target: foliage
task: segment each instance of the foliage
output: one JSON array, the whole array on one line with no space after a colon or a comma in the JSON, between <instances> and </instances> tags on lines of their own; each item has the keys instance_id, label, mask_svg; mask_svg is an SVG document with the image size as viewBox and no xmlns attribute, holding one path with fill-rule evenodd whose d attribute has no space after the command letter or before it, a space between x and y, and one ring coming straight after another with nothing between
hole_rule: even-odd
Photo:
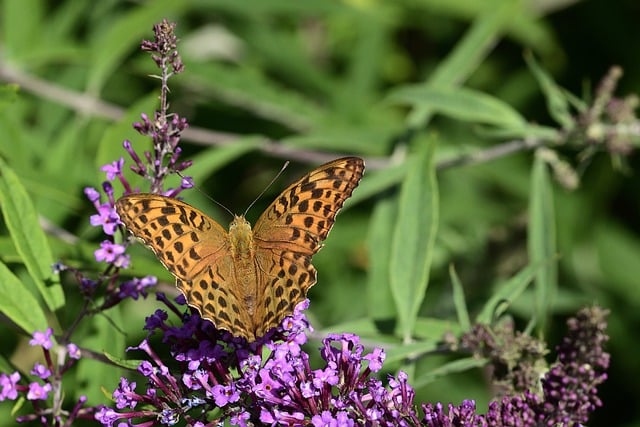
<instances>
[{"instance_id":1,"label":"foliage","mask_svg":"<svg viewBox=\"0 0 640 427\"><path fill-rule=\"evenodd\" d=\"M2 0L0 78L0 205L2 209L0 309L9 321L0 331L5 344L0 361L1 372L29 372L43 351L26 345L33 333L52 326L58 341L79 346L84 357L64 376L67 410L84 395L88 406L106 403L124 371L127 346L138 346L145 336L144 321L159 305L152 299L110 301L105 293L89 293L73 270L108 288L106 266L93 256L105 236L88 221L97 209L85 196L85 187L99 187L106 175L99 169L127 155L121 143L126 140L141 153L152 146L148 137L130 126L159 109L157 67L138 49L154 25L166 17L176 22L184 72L171 78L168 110L187 118L190 126L181 132L181 159L193 162L186 172L206 195L240 213L266 186L286 159L293 163L247 214L252 222L289 181L321 163L348 153L364 157L367 173L314 262L320 274L307 315L315 328L307 348L318 348L329 331L357 334L366 346L386 348L385 373L406 372L420 402L455 402L474 398L476 408L486 408L493 392L477 374L478 359L443 356L443 336L459 337L474 324L493 325L512 319L535 337L556 343L564 317L593 302L612 308L610 342L615 366L601 416L610 425L640 419L632 405L615 414L614 409L636 401L640 391L626 380L638 370L633 348L636 330L624 326L638 322L637 261L640 256L632 155L638 140L635 96L624 97L618 86L635 87L634 61L613 49L638 36L637 29L625 33L629 40L603 47L583 41L592 34L586 23L581 43L589 46L590 63L576 59L563 25L564 14L589 15L589 6L556 5L561 13L520 1L386 2L193 2L99 3ZM119 272L131 288L141 289L140 276L157 275L159 289L176 296L172 278L147 250L133 246L127 250L133 268ZM609 22L611 35L630 21L619 16L626 6L622 3L581 22ZM180 195L224 224L230 219L200 193L190 189ZM130 185L148 190L148 184L125 166L123 173ZM1 420L15 419L7 402L0 406ZM71 268L55 275L50 267L58 261ZM585 76L597 87L578 94ZM173 175L164 184L178 188L185 182ZM622 69L612 67L610 56L617 55Z\"/></svg>"}]
</instances>

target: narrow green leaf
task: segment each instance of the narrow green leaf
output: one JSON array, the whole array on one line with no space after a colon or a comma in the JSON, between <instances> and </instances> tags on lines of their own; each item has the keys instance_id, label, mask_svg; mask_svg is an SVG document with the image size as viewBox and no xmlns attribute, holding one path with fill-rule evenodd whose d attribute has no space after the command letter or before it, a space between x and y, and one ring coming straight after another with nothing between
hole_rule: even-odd
<instances>
[{"instance_id":1,"label":"narrow green leaf","mask_svg":"<svg viewBox=\"0 0 640 427\"><path fill-rule=\"evenodd\" d=\"M438 66L430 76L428 82L431 86L444 87L455 87L465 81L482 64L486 57L493 48L497 39L513 21L514 16L520 6L518 1L502 1L497 7L489 8L475 18L471 26L446 59L440 62ZM423 128L433 115L433 111L430 107L423 105L417 105L410 114L408 121L410 128Z\"/></svg>"},{"instance_id":2,"label":"narrow green leaf","mask_svg":"<svg viewBox=\"0 0 640 427\"><path fill-rule=\"evenodd\" d=\"M394 228L397 218L397 193L394 192L387 197L382 198L377 202L372 215L369 231L368 240L370 259L370 266L368 274L368 284L367 301L369 316L375 321L383 322L379 326L387 333L384 322L395 320L397 314L389 279L390 275L389 264ZM394 325L389 325L393 331Z\"/></svg>"},{"instance_id":3,"label":"narrow green leaf","mask_svg":"<svg viewBox=\"0 0 640 427\"><path fill-rule=\"evenodd\" d=\"M521 295L534 278L538 265L529 265L499 287L499 288L487 302L476 318L476 322L484 324L491 324L495 318L500 317L506 310L510 306L513 301Z\"/></svg>"},{"instance_id":4,"label":"narrow green leaf","mask_svg":"<svg viewBox=\"0 0 640 427\"><path fill-rule=\"evenodd\" d=\"M0 372L7 373L12 372L15 370L15 366L6 358L2 355L0 355Z\"/></svg>"},{"instance_id":5,"label":"narrow green leaf","mask_svg":"<svg viewBox=\"0 0 640 427\"><path fill-rule=\"evenodd\" d=\"M194 164L183 173L192 177L197 185L202 182L217 170L225 166L243 155L255 150L261 145L261 138L251 136L232 141L230 144L218 147L213 147L203 151L197 155L191 158Z\"/></svg>"},{"instance_id":6,"label":"narrow green leaf","mask_svg":"<svg viewBox=\"0 0 640 427\"><path fill-rule=\"evenodd\" d=\"M36 299L20 280L10 271L4 263L0 262L0 311L13 322L23 329L26 333L30 334L36 331L44 331L47 327L47 323L46 316Z\"/></svg>"},{"instance_id":7,"label":"narrow green leaf","mask_svg":"<svg viewBox=\"0 0 640 427\"><path fill-rule=\"evenodd\" d=\"M446 87L430 85L408 85L391 92L388 101L408 104L414 107L426 108L435 113L439 113L456 119L476 123L489 124L504 128L523 128L526 124L525 119L513 108L499 99L485 93L465 88Z\"/></svg>"},{"instance_id":8,"label":"narrow green leaf","mask_svg":"<svg viewBox=\"0 0 640 427\"><path fill-rule=\"evenodd\" d=\"M470 329L471 325L470 319L466 303L463 287L461 282L455 270L453 264L449 266L449 270L453 291L453 299L459 323L463 331L467 331Z\"/></svg>"},{"instance_id":9,"label":"narrow green leaf","mask_svg":"<svg viewBox=\"0 0 640 427\"><path fill-rule=\"evenodd\" d=\"M530 219L528 227L528 246L529 258L533 264L540 265L536 272L535 283L536 302L535 309L539 332L544 331L546 322L551 310L551 304L557 292L557 265L554 258L557 256L556 239L555 212L554 207L552 189L547 166L542 157L536 155L532 171L530 199L529 203Z\"/></svg>"},{"instance_id":10,"label":"narrow green leaf","mask_svg":"<svg viewBox=\"0 0 640 427\"><path fill-rule=\"evenodd\" d=\"M548 111L552 118L565 129L572 129L574 126L574 120L569 107L570 104L564 90L556 84L548 73L540 67L531 52L526 52L525 57L526 62L541 88L546 98Z\"/></svg>"},{"instance_id":11,"label":"narrow green leaf","mask_svg":"<svg viewBox=\"0 0 640 427\"><path fill-rule=\"evenodd\" d=\"M153 110L158 106L158 94L155 91L140 98L132 105L127 110L117 123L110 126L103 134L98 146L98 152L95 158L96 171L100 167L124 157L128 165L132 161L124 149L123 144L124 140L129 140L134 148L139 152L144 152L139 147L151 147L151 141L146 137L141 135L133 129L132 123L141 121L140 115L144 113L153 118ZM130 168L126 167L123 169L127 170Z\"/></svg>"},{"instance_id":12,"label":"narrow green leaf","mask_svg":"<svg viewBox=\"0 0 640 427\"><path fill-rule=\"evenodd\" d=\"M169 0L158 0L151 2L141 3L138 7L132 8L126 13L114 21L112 25L106 27L107 31L100 33L100 37L89 45L88 51L94 54L91 60L91 67L87 86L89 92L100 92L104 84L113 73L115 68L121 64L125 56L132 51L139 49L140 42L143 38L153 40L152 27L164 17L175 15L187 6L187 2L177 2Z\"/></svg>"},{"instance_id":13,"label":"narrow green leaf","mask_svg":"<svg viewBox=\"0 0 640 427\"><path fill-rule=\"evenodd\" d=\"M406 175L408 168L406 162L399 165L394 165L382 170L366 172L365 179L362 180L357 190L350 199L349 206L353 206L362 201L377 195L390 188L401 183Z\"/></svg>"},{"instance_id":14,"label":"narrow green leaf","mask_svg":"<svg viewBox=\"0 0 640 427\"><path fill-rule=\"evenodd\" d=\"M103 351L102 354L109 360L116 365L122 368L135 371L143 360L131 359L124 359L111 354L107 351Z\"/></svg>"},{"instance_id":15,"label":"narrow green leaf","mask_svg":"<svg viewBox=\"0 0 640 427\"><path fill-rule=\"evenodd\" d=\"M64 297L57 276L53 274L52 267L54 260L47 240L43 230L38 221L38 215L29 196L16 175L8 165L0 159L0 207L7 227L9 231L15 247L35 284L40 292L48 308L53 312L64 305Z\"/></svg>"},{"instance_id":16,"label":"narrow green leaf","mask_svg":"<svg viewBox=\"0 0 640 427\"><path fill-rule=\"evenodd\" d=\"M398 219L394 232L390 262L390 283L400 322L400 332L403 339L408 341L411 337L419 309L426 292L438 221L438 193L433 159L434 155L435 141L430 138L410 160L409 170L402 185L399 202Z\"/></svg>"},{"instance_id":17,"label":"narrow green leaf","mask_svg":"<svg viewBox=\"0 0 640 427\"><path fill-rule=\"evenodd\" d=\"M459 335L462 331L459 325L455 321L451 320L428 317L422 317L418 316L416 320L414 331L415 337L422 340L441 341L443 336L448 333Z\"/></svg>"},{"instance_id":18,"label":"narrow green leaf","mask_svg":"<svg viewBox=\"0 0 640 427\"><path fill-rule=\"evenodd\" d=\"M484 366L488 363L488 359L480 359L472 357L461 359L445 364L436 369L430 371L425 374L415 378L412 382L412 386L416 388L424 387L426 385L440 378L456 373L464 372L476 368L480 368Z\"/></svg>"},{"instance_id":19,"label":"narrow green leaf","mask_svg":"<svg viewBox=\"0 0 640 427\"><path fill-rule=\"evenodd\" d=\"M415 342L415 343L392 346L385 346L385 351L386 355L385 360L385 364L389 364L406 361L408 359L414 360L423 355L434 352L438 349L438 344L434 341L429 342L425 341Z\"/></svg>"}]
</instances>

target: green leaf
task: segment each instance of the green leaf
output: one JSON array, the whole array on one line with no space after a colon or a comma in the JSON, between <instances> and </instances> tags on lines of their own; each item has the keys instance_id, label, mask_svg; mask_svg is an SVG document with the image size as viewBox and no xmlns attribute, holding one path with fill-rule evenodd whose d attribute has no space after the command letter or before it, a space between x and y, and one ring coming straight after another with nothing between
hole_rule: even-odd
<instances>
[{"instance_id":1,"label":"green leaf","mask_svg":"<svg viewBox=\"0 0 640 427\"><path fill-rule=\"evenodd\" d=\"M153 111L158 105L158 95L154 92L140 98L132 105L127 110L120 120L116 123L110 126L103 134L98 146L98 151L94 161L97 168L117 160L121 157L125 157L126 162L132 162L123 147L124 140L129 140L133 148L140 152L145 151L139 147L151 147L151 142L149 138L141 135L133 129L132 124L141 120L140 115L144 113L153 118ZM126 167L123 169L127 170L130 168Z\"/></svg>"},{"instance_id":2,"label":"green leaf","mask_svg":"<svg viewBox=\"0 0 640 427\"><path fill-rule=\"evenodd\" d=\"M373 320L384 322L395 320L397 314L396 307L393 302L393 296L390 284L390 267L389 262L393 237L394 226L397 219L397 193L394 192L387 197L381 198L377 202L372 214L369 231L368 242L370 260L369 261L367 302L369 314ZM387 325L383 323L379 325L386 333Z\"/></svg>"},{"instance_id":3,"label":"green leaf","mask_svg":"<svg viewBox=\"0 0 640 427\"><path fill-rule=\"evenodd\" d=\"M416 388L424 386L440 378L456 373L464 372L476 368L480 368L484 366L488 363L488 359L479 359L472 357L457 360L445 364L441 366L415 378L412 382L412 386Z\"/></svg>"},{"instance_id":4,"label":"green leaf","mask_svg":"<svg viewBox=\"0 0 640 427\"><path fill-rule=\"evenodd\" d=\"M445 320L437 318L427 317L417 317L414 332L416 337L422 340L441 341L445 334L450 333L457 335L461 333L462 331L459 325L455 322L451 320Z\"/></svg>"},{"instance_id":5,"label":"green leaf","mask_svg":"<svg viewBox=\"0 0 640 427\"><path fill-rule=\"evenodd\" d=\"M513 108L499 99L482 92L464 88L445 87L430 85L409 85L393 91L387 99L395 103L405 103L415 107L427 108L431 111L460 120L475 123L489 124L504 128L523 128L526 124L525 119Z\"/></svg>"},{"instance_id":6,"label":"green leaf","mask_svg":"<svg viewBox=\"0 0 640 427\"><path fill-rule=\"evenodd\" d=\"M262 138L249 136L251 137L240 138L229 143L231 144L211 148L203 151L191 158L194 164L185 171L184 174L191 176L196 184L201 183L214 172L240 157L259 148L261 145Z\"/></svg>"},{"instance_id":7,"label":"green leaf","mask_svg":"<svg viewBox=\"0 0 640 427\"><path fill-rule=\"evenodd\" d=\"M85 337L82 342L78 344L85 348L98 350L105 354L124 354L126 344L124 335L114 324L119 325L125 322L121 315L122 311L119 306L117 309L110 310L107 315L92 317L91 322L91 334ZM112 390L117 386L119 379L118 371L112 366L97 359L83 358L76 372L78 382L77 391L87 396L89 402L101 402L103 398L101 387Z\"/></svg>"},{"instance_id":8,"label":"green leaf","mask_svg":"<svg viewBox=\"0 0 640 427\"><path fill-rule=\"evenodd\" d=\"M5 85L0 85L0 114L10 105L14 104L18 97L19 86L15 84L9 84Z\"/></svg>"},{"instance_id":9,"label":"green leaf","mask_svg":"<svg viewBox=\"0 0 640 427\"><path fill-rule=\"evenodd\" d=\"M103 351L102 354L109 360L116 365L122 368L130 370L136 371L140 364L144 360L131 359L127 359L121 358L109 353L110 352Z\"/></svg>"},{"instance_id":10,"label":"green leaf","mask_svg":"<svg viewBox=\"0 0 640 427\"><path fill-rule=\"evenodd\" d=\"M502 284L499 288L486 303L481 311L476 318L476 322L484 324L492 324L493 320L501 316L511 304L515 300L521 295L534 278L538 266L534 265L529 265L506 282Z\"/></svg>"},{"instance_id":11,"label":"green leaf","mask_svg":"<svg viewBox=\"0 0 640 427\"><path fill-rule=\"evenodd\" d=\"M453 299L459 323L463 331L467 331L470 330L471 324L464 293L463 287L453 265L450 265L449 270L453 291Z\"/></svg>"},{"instance_id":12,"label":"green leaf","mask_svg":"<svg viewBox=\"0 0 640 427\"><path fill-rule=\"evenodd\" d=\"M44 331L48 326L45 314L36 299L23 283L10 271L4 263L0 262L0 311L27 333L31 334L35 331Z\"/></svg>"},{"instance_id":13,"label":"green leaf","mask_svg":"<svg viewBox=\"0 0 640 427\"><path fill-rule=\"evenodd\" d=\"M488 8L476 17L469 29L446 58L440 62L438 66L430 76L427 83L437 87L454 87L467 80L469 76L477 70L494 47L496 42L508 25L513 22L513 18L519 7L519 1L503 1L496 7ZM408 119L409 127L414 129L424 127L432 116L434 111L428 105L416 105Z\"/></svg>"},{"instance_id":14,"label":"green leaf","mask_svg":"<svg viewBox=\"0 0 640 427\"><path fill-rule=\"evenodd\" d=\"M438 348L437 342L433 341L430 342L424 341L394 346L385 346L385 351L386 355L385 360L385 364L390 364L398 362L402 362L408 359L414 360L419 357L428 353L435 352Z\"/></svg>"},{"instance_id":15,"label":"green leaf","mask_svg":"<svg viewBox=\"0 0 640 427\"><path fill-rule=\"evenodd\" d=\"M551 303L555 298L558 286L557 279L557 265L555 260L557 256L555 214L553 199L552 188L546 163L541 156L536 155L532 171L531 189L529 205L530 219L528 227L528 246L529 258L532 263L541 266L536 272L535 283L536 302L535 309L539 332L544 331L546 323L551 310Z\"/></svg>"},{"instance_id":16,"label":"green leaf","mask_svg":"<svg viewBox=\"0 0 640 427\"><path fill-rule=\"evenodd\" d=\"M407 172L408 168L406 162L398 165L393 165L383 169L371 172L365 172L365 176L350 200L349 206L353 206L362 201L375 196L392 187L401 183Z\"/></svg>"},{"instance_id":17,"label":"green leaf","mask_svg":"<svg viewBox=\"0 0 640 427\"><path fill-rule=\"evenodd\" d=\"M564 90L556 84L548 73L540 67L532 54L528 51L525 55L525 59L529 67L546 97L548 110L551 117L565 129L572 129L575 125L569 106L570 105Z\"/></svg>"},{"instance_id":18,"label":"green leaf","mask_svg":"<svg viewBox=\"0 0 640 427\"><path fill-rule=\"evenodd\" d=\"M419 308L424 298L427 287L438 222L438 196L433 157L435 144L435 140L428 140L410 160L409 170L402 185L399 202L398 219L394 232L390 261L390 283L399 318L401 336L407 341L411 338Z\"/></svg>"},{"instance_id":19,"label":"green leaf","mask_svg":"<svg viewBox=\"0 0 640 427\"><path fill-rule=\"evenodd\" d=\"M0 208L16 249L49 309L54 311L64 305L64 297L57 276L53 274L52 267L54 260L46 237L43 230L38 221L38 215L29 196L16 175L8 165L0 159Z\"/></svg>"},{"instance_id":20,"label":"green leaf","mask_svg":"<svg viewBox=\"0 0 640 427\"><path fill-rule=\"evenodd\" d=\"M170 0L157 0L152 2L142 3L138 7L129 9L128 12L114 20L112 25L106 27L107 31L100 32L98 40L93 40L87 50L95 55L91 59L91 66L87 86L89 92L99 92L115 70L122 62L126 55L139 48L141 39L154 39L150 29L164 17L178 14L183 9L187 6L187 2L177 2Z\"/></svg>"}]
</instances>

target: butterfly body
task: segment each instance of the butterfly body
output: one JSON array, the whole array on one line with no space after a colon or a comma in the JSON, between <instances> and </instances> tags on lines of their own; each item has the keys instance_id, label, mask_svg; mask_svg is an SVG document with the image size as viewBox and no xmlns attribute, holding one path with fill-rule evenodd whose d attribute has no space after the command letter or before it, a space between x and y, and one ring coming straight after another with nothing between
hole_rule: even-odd
<instances>
[{"instance_id":1,"label":"butterfly body","mask_svg":"<svg viewBox=\"0 0 640 427\"><path fill-rule=\"evenodd\" d=\"M288 187L262 214L254 227L242 216L235 216L227 231L201 211L181 201L154 194L129 194L117 200L116 208L121 220L130 231L152 249L160 261L176 278L176 285L185 296L188 304L198 310L203 318L211 320L215 326L252 341L280 323L306 296L308 289L316 283L316 271L310 259L321 247L333 224L337 213L358 183L364 170L364 161L355 157L347 157L322 165Z\"/></svg>"}]
</instances>

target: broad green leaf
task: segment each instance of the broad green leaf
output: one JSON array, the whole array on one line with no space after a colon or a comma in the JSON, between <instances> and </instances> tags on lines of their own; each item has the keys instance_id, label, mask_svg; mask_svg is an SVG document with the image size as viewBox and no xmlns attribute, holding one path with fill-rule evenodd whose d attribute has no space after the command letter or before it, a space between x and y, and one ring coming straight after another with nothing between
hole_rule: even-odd
<instances>
[{"instance_id":1,"label":"broad green leaf","mask_svg":"<svg viewBox=\"0 0 640 427\"><path fill-rule=\"evenodd\" d=\"M16 175L10 167L0 159L0 207L7 227L13 240L14 245L46 304L52 312L64 305L64 296L57 277L52 271L54 260L46 237L43 230L38 221L38 215L28 194Z\"/></svg>"},{"instance_id":2,"label":"broad green leaf","mask_svg":"<svg viewBox=\"0 0 640 427\"><path fill-rule=\"evenodd\" d=\"M409 341L414 331L417 314L426 292L438 221L438 196L433 157L435 149L435 140L428 140L410 160L409 170L402 185L399 201L398 218L394 232L390 260L390 283L399 318L399 331L404 340Z\"/></svg>"},{"instance_id":3,"label":"broad green leaf","mask_svg":"<svg viewBox=\"0 0 640 427\"><path fill-rule=\"evenodd\" d=\"M388 100L397 103L405 103L415 107L420 107L428 109L434 113L439 113L460 120L475 123L489 124L504 128L522 128L526 123L525 119L513 108L499 99L482 92L464 88L443 87L432 85L410 85L392 91Z\"/></svg>"},{"instance_id":4,"label":"broad green leaf","mask_svg":"<svg viewBox=\"0 0 640 427\"><path fill-rule=\"evenodd\" d=\"M0 312L25 331L26 333L30 334L36 331L44 331L48 326L45 313L44 313L37 300L27 288L7 267L4 263L0 262Z\"/></svg>"},{"instance_id":5,"label":"broad green leaf","mask_svg":"<svg viewBox=\"0 0 640 427\"><path fill-rule=\"evenodd\" d=\"M535 283L536 300L535 309L539 332L543 332L551 309L550 304L555 298L557 291L557 265L556 230L552 188L546 163L541 156L536 155L532 171L530 200L529 205L530 219L528 227L528 248L529 258L532 264L541 266L536 272Z\"/></svg>"}]
</instances>

